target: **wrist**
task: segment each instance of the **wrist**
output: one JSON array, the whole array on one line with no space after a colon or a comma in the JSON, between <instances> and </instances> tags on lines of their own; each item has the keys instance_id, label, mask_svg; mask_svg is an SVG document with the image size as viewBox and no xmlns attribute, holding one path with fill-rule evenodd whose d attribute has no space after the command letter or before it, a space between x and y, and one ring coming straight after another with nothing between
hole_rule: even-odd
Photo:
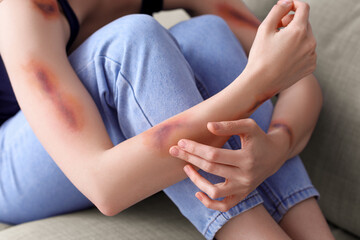
<instances>
[{"instance_id":1,"label":"wrist","mask_svg":"<svg viewBox=\"0 0 360 240\"><path fill-rule=\"evenodd\" d=\"M254 112L259 106L269 99L270 99L277 93L271 89L272 88L267 87L263 80L266 76L263 75L261 69L257 68L258 69L246 67L242 73L236 78L236 82L244 84L246 87L246 93L245 93L247 97L251 103L251 106L248 111L250 113Z\"/></svg>"}]
</instances>

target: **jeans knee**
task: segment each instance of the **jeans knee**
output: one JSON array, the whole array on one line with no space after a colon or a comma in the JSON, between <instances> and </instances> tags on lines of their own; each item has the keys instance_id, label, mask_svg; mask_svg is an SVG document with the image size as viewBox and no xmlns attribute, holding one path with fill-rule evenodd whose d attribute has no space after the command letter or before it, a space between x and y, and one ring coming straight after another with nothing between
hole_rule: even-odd
<instances>
[{"instance_id":1,"label":"jeans knee","mask_svg":"<svg viewBox=\"0 0 360 240\"><path fill-rule=\"evenodd\" d=\"M148 15L142 14L132 14L118 19L104 27L105 33L106 34L102 34L103 43L106 45L118 45L115 47L119 48L119 43L121 47L122 46L136 45L139 46L145 43L151 43L159 38L164 30L162 26L152 17Z\"/></svg>"},{"instance_id":2,"label":"jeans knee","mask_svg":"<svg viewBox=\"0 0 360 240\"><path fill-rule=\"evenodd\" d=\"M196 17L190 20L191 23L198 28L199 28L203 29L212 33L224 33L224 31L228 31L227 32L231 31L227 24L221 17L214 15L201 15L203 16Z\"/></svg>"},{"instance_id":3,"label":"jeans knee","mask_svg":"<svg viewBox=\"0 0 360 240\"><path fill-rule=\"evenodd\" d=\"M113 60L121 62L124 58L124 57L130 54L139 55L144 52L144 50L153 48L155 44L160 45L166 41L168 41L166 30L151 16L143 14L132 14L120 18L106 25L91 35L79 48L74 51L69 58L75 70L81 70L91 61L99 56L105 56L113 59Z\"/></svg>"}]
</instances>

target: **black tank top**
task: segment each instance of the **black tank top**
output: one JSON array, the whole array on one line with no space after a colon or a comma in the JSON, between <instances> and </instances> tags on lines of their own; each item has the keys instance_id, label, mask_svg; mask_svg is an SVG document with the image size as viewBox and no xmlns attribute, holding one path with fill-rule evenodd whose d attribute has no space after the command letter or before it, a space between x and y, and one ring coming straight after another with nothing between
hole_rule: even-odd
<instances>
[{"instance_id":1,"label":"black tank top","mask_svg":"<svg viewBox=\"0 0 360 240\"><path fill-rule=\"evenodd\" d=\"M17 113L20 109L11 86L10 81L1 56L0 57L0 125L4 123L8 119ZM74 41L79 31L79 23L77 18L74 12L67 1L68 0L57 0L62 9L65 16L69 23L71 32L67 47L67 52Z\"/></svg>"}]
</instances>

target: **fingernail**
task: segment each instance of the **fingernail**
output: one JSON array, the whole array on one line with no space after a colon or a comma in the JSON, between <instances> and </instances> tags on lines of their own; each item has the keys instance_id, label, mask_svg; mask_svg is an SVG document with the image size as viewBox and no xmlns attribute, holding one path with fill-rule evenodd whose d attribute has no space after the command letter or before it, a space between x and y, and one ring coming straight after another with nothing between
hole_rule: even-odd
<instances>
[{"instance_id":1,"label":"fingernail","mask_svg":"<svg viewBox=\"0 0 360 240\"><path fill-rule=\"evenodd\" d=\"M187 165L183 168L184 170L184 171L188 176L190 171L190 170L188 165Z\"/></svg>"},{"instance_id":2,"label":"fingernail","mask_svg":"<svg viewBox=\"0 0 360 240\"><path fill-rule=\"evenodd\" d=\"M182 148L185 148L186 144L187 143L183 140L181 140L178 142L178 146Z\"/></svg>"},{"instance_id":3,"label":"fingernail","mask_svg":"<svg viewBox=\"0 0 360 240\"><path fill-rule=\"evenodd\" d=\"M203 198L201 194L200 193L196 193L196 197L201 201L203 201Z\"/></svg>"},{"instance_id":4,"label":"fingernail","mask_svg":"<svg viewBox=\"0 0 360 240\"><path fill-rule=\"evenodd\" d=\"M172 147L170 150L170 154L173 156L178 156L179 155L179 151L176 147Z\"/></svg>"},{"instance_id":5,"label":"fingernail","mask_svg":"<svg viewBox=\"0 0 360 240\"><path fill-rule=\"evenodd\" d=\"M286 6L288 6L292 4L292 1L290 0L282 0L278 1L278 4Z\"/></svg>"},{"instance_id":6,"label":"fingernail","mask_svg":"<svg viewBox=\"0 0 360 240\"><path fill-rule=\"evenodd\" d=\"M211 123L213 128L216 130L219 130L220 129L220 125L218 123L212 122L214 123Z\"/></svg>"}]
</instances>

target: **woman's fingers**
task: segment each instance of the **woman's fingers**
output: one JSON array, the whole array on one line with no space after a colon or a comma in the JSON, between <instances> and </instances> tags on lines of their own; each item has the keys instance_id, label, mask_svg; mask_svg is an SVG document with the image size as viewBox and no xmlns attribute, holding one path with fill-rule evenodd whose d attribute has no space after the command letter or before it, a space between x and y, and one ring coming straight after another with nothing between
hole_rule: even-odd
<instances>
[{"instance_id":1,"label":"woman's fingers","mask_svg":"<svg viewBox=\"0 0 360 240\"><path fill-rule=\"evenodd\" d=\"M175 146L170 149L170 154L175 157L188 161L206 171L206 169L201 168L198 164L203 164L202 167L211 167L211 163L225 164L231 166L237 166L238 161L241 160L242 156L241 150L236 151L227 149L217 148L192 141L192 140L183 139L178 142L178 147ZM200 163L199 161L206 161L208 162ZM193 157L198 157L196 159Z\"/></svg>"},{"instance_id":2,"label":"woman's fingers","mask_svg":"<svg viewBox=\"0 0 360 240\"><path fill-rule=\"evenodd\" d=\"M277 30L277 27L279 23L284 16L289 13L289 12L293 7L293 1L291 0L280 0L271 10L268 15L263 22L264 25L270 30Z\"/></svg>"},{"instance_id":3,"label":"woman's fingers","mask_svg":"<svg viewBox=\"0 0 360 240\"><path fill-rule=\"evenodd\" d=\"M242 119L234 121L213 122L208 123L207 128L208 126L209 131L218 136L229 136L233 135L250 134L258 127L257 123L252 119L248 118L249 119Z\"/></svg>"},{"instance_id":4,"label":"woman's fingers","mask_svg":"<svg viewBox=\"0 0 360 240\"><path fill-rule=\"evenodd\" d=\"M278 28L284 27L288 26L290 22L294 19L294 14L289 14L287 15L283 18L279 24Z\"/></svg>"},{"instance_id":5,"label":"woman's fingers","mask_svg":"<svg viewBox=\"0 0 360 240\"><path fill-rule=\"evenodd\" d=\"M200 190L204 192L213 199L215 199L228 196L232 194L234 194L235 189L233 189L230 185L227 180L223 183L213 184L206 179L197 172L194 168L189 165L188 165L184 167L185 174L186 173L190 179Z\"/></svg>"},{"instance_id":6,"label":"woman's fingers","mask_svg":"<svg viewBox=\"0 0 360 240\"><path fill-rule=\"evenodd\" d=\"M233 207L243 199L244 197L237 195L233 195L225 197L224 199L220 201L211 199L205 194L201 192L197 192L195 196L203 203L205 207L215 210L223 212L229 211L228 210Z\"/></svg>"},{"instance_id":7,"label":"woman's fingers","mask_svg":"<svg viewBox=\"0 0 360 240\"><path fill-rule=\"evenodd\" d=\"M307 3L295 0L294 3L294 8L295 12L293 21L291 22L294 24L300 26L307 27L307 25L309 18L310 5Z\"/></svg>"},{"instance_id":8,"label":"woman's fingers","mask_svg":"<svg viewBox=\"0 0 360 240\"><path fill-rule=\"evenodd\" d=\"M186 161L207 172L210 173L220 176L225 177L232 176L232 174L235 174L234 167L232 166L217 163L216 161L221 162L218 160L213 160L216 159L223 159L220 157L212 157L213 161L209 161L200 157L196 155L194 155L176 146L173 146L169 151L172 156L179 158ZM222 150L226 151L225 149L220 149L218 150ZM226 150L229 151L231 150Z\"/></svg>"}]
</instances>

